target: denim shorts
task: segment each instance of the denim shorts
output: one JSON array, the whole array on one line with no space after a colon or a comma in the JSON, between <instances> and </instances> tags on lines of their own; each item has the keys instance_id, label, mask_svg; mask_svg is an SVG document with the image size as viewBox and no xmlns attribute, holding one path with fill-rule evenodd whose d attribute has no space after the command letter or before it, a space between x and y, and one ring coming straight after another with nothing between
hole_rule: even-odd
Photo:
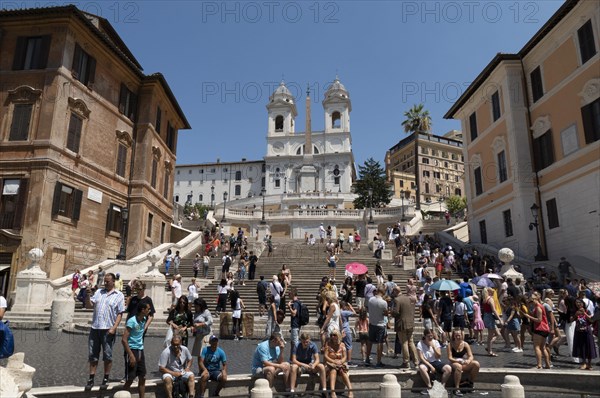
<instances>
[{"instance_id":1,"label":"denim shorts","mask_svg":"<svg viewBox=\"0 0 600 398\"><path fill-rule=\"evenodd\" d=\"M483 321L486 329L496 329L496 320L493 315L492 313L484 313L483 316Z\"/></svg>"},{"instance_id":2,"label":"denim shorts","mask_svg":"<svg viewBox=\"0 0 600 398\"><path fill-rule=\"evenodd\" d=\"M90 362L97 362L99 359L100 349L102 349L103 355L103 361L107 362L112 361L112 353L113 347L115 340L115 334L109 334L108 331L110 329L91 329L88 341L88 357Z\"/></svg>"},{"instance_id":3,"label":"denim shorts","mask_svg":"<svg viewBox=\"0 0 600 398\"><path fill-rule=\"evenodd\" d=\"M520 321L518 318L514 318L507 322L506 326L507 330L512 331L520 331Z\"/></svg>"}]
</instances>

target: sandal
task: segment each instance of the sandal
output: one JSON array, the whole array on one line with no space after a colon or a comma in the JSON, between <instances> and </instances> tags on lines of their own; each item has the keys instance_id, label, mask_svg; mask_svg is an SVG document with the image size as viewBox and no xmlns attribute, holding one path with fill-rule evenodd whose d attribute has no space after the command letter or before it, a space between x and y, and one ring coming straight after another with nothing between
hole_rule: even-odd
<instances>
[{"instance_id":1,"label":"sandal","mask_svg":"<svg viewBox=\"0 0 600 398\"><path fill-rule=\"evenodd\" d=\"M587 369L587 365L583 364L585 365L580 366L579 369L582 370L586 370Z\"/></svg>"},{"instance_id":2,"label":"sandal","mask_svg":"<svg viewBox=\"0 0 600 398\"><path fill-rule=\"evenodd\" d=\"M498 356L497 354L493 352L489 352L488 355L488 356L492 357L496 357Z\"/></svg>"}]
</instances>

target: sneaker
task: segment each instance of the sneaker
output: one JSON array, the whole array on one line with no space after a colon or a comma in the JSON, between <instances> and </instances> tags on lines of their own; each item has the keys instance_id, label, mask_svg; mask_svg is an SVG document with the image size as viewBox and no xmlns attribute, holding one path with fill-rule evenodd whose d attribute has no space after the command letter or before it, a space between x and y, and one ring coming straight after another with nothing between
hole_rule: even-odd
<instances>
[{"instance_id":1,"label":"sneaker","mask_svg":"<svg viewBox=\"0 0 600 398\"><path fill-rule=\"evenodd\" d=\"M347 367L352 368L356 368L358 365L352 362L348 362L347 365Z\"/></svg>"},{"instance_id":2,"label":"sneaker","mask_svg":"<svg viewBox=\"0 0 600 398\"><path fill-rule=\"evenodd\" d=\"M519 349L514 349L513 352L518 353L523 353L523 349L517 348Z\"/></svg>"},{"instance_id":3,"label":"sneaker","mask_svg":"<svg viewBox=\"0 0 600 398\"><path fill-rule=\"evenodd\" d=\"M89 379L85 387L86 390L89 390L93 388L94 384L94 379Z\"/></svg>"},{"instance_id":4,"label":"sneaker","mask_svg":"<svg viewBox=\"0 0 600 398\"><path fill-rule=\"evenodd\" d=\"M457 396L461 396L465 395L461 392L462 391L458 389L454 391L454 395Z\"/></svg>"},{"instance_id":5,"label":"sneaker","mask_svg":"<svg viewBox=\"0 0 600 398\"><path fill-rule=\"evenodd\" d=\"M234 337L234 341L239 341L239 339L236 335L236 337Z\"/></svg>"},{"instance_id":6,"label":"sneaker","mask_svg":"<svg viewBox=\"0 0 600 398\"><path fill-rule=\"evenodd\" d=\"M364 365L366 366L370 366L371 364L371 360L372 359L368 358L364 361Z\"/></svg>"},{"instance_id":7,"label":"sneaker","mask_svg":"<svg viewBox=\"0 0 600 398\"><path fill-rule=\"evenodd\" d=\"M514 352L519 352L519 348L517 347L515 347L510 350Z\"/></svg>"},{"instance_id":8,"label":"sneaker","mask_svg":"<svg viewBox=\"0 0 600 398\"><path fill-rule=\"evenodd\" d=\"M420 394L425 396L429 395L428 391L426 390L422 390Z\"/></svg>"},{"instance_id":9,"label":"sneaker","mask_svg":"<svg viewBox=\"0 0 600 398\"><path fill-rule=\"evenodd\" d=\"M381 362L379 362L373 367L377 368L381 368L385 367L385 364Z\"/></svg>"}]
</instances>

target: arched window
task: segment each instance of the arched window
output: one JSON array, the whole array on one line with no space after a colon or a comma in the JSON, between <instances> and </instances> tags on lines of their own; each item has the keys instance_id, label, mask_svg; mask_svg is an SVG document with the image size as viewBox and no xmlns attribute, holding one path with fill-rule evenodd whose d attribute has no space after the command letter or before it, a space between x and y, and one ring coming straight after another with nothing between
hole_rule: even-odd
<instances>
[{"instance_id":1,"label":"arched window","mask_svg":"<svg viewBox=\"0 0 600 398\"><path fill-rule=\"evenodd\" d=\"M313 154L319 154L319 150L318 150L317 146L313 146Z\"/></svg>"},{"instance_id":2,"label":"arched window","mask_svg":"<svg viewBox=\"0 0 600 398\"><path fill-rule=\"evenodd\" d=\"M304 147L298 147L297 151L296 152L297 155L302 155L302 148Z\"/></svg>"},{"instance_id":3,"label":"arched window","mask_svg":"<svg viewBox=\"0 0 600 398\"><path fill-rule=\"evenodd\" d=\"M340 128L341 126L341 117L340 112L336 111L334 112L333 112L331 117L332 121L332 128Z\"/></svg>"},{"instance_id":4,"label":"arched window","mask_svg":"<svg viewBox=\"0 0 600 398\"><path fill-rule=\"evenodd\" d=\"M283 132L284 118L282 115L278 115L275 119L275 131L278 132Z\"/></svg>"},{"instance_id":5,"label":"arched window","mask_svg":"<svg viewBox=\"0 0 600 398\"><path fill-rule=\"evenodd\" d=\"M241 175L242 175L241 171L236 171L235 176L235 180L237 181L241 181Z\"/></svg>"},{"instance_id":6,"label":"arched window","mask_svg":"<svg viewBox=\"0 0 600 398\"><path fill-rule=\"evenodd\" d=\"M203 196L201 193L199 196L199 202L202 202L203 200Z\"/></svg>"}]
</instances>

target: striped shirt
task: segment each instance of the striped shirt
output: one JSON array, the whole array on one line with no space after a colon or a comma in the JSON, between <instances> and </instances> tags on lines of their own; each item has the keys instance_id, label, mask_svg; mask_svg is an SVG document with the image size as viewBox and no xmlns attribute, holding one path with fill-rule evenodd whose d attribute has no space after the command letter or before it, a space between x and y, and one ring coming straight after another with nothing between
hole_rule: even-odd
<instances>
[{"instance_id":1,"label":"striped shirt","mask_svg":"<svg viewBox=\"0 0 600 398\"><path fill-rule=\"evenodd\" d=\"M94 304L94 310L91 329L111 329L115 324L117 315L123 313L125 310L124 296L122 292L113 289L110 293L105 289L98 289L90 301Z\"/></svg>"}]
</instances>

